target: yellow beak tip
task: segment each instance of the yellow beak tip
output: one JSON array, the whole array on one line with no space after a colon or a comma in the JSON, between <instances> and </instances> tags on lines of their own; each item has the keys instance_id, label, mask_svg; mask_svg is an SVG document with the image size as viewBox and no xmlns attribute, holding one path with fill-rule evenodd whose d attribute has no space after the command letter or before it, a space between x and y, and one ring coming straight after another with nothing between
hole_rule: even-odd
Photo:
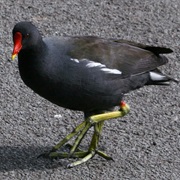
<instances>
[{"instance_id":1,"label":"yellow beak tip","mask_svg":"<svg viewBox=\"0 0 180 180\"><path fill-rule=\"evenodd\" d=\"M13 60L16 58L17 54L13 54L11 58Z\"/></svg>"}]
</instances>

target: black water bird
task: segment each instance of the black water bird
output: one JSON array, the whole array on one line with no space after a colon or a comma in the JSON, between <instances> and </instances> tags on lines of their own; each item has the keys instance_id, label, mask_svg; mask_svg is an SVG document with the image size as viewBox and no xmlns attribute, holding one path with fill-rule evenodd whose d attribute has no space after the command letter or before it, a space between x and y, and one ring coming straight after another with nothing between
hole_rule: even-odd
<instances>
[{"instance_id":1,"label":"black water bird","mask_svg":"<svg viewBox=\"0 0 180 180\"><path fill-rule=\"evenodd\" d=\"M85 117L85 121L75 128L73 132L68 135L49 152L45 154L51 158L58 157L63 158L68 157L77 158L83 158L68 165L71 167L85 162L96 154L98 154L106 159L113 159L97 148L100 134L105 120L125 116L129 111L129 106L122 101L123 95L128 92L137 89L146 85L165 85L172 81L177 81L172 78L162 73L156 68L168 62L167 58L160 54L165 54L173 52L169 48L149 46L129 41L114 39L107 39L87 36L81 37L58 37L42 38L36 27L31 22L18 22L13 29L13 35L14 47L12 55L13 60L18 54L18 64L21 77L25 84L38 94L48 100L57 105L74 110L79 110L84 112ZM86 133L92 125L94 128L94 133L88 151L80 151L78 147ZM69 152L56 152L76 134L77 137ZM119 111L110 111L114 106L120 106Z\"/></svg>"}]
</instances>

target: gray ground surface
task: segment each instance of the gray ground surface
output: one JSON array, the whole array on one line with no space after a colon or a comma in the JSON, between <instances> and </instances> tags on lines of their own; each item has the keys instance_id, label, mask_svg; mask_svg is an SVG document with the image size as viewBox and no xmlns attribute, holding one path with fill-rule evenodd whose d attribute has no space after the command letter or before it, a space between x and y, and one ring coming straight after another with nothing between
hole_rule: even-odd
<instances>
[{"instance_id":1,"label":"gray ground surface","mask_svg":"<svg viewBox=\"0 0 180 180\"><path fill-rule=\"evenodd\" d=\"M118 0L61 0L63 1L53 0L40 1L32 0L0 0L0 85L1 89L0 98L0 179L30 179L34 180L39 179L71 179L75 180L84 179L119 179L123 180L128 179L134 180L144 179L156 180L169 179L176 180L180 179L180 123L179 119L180 109L180 89L179 85L173 83L168 87L154 87L154 86L143 88L127 95L125 99L131 107L131 113L122 119L113 120L105 123L100 146L106 152L114 158L115 162L107 162L103 159L96 156L89 162L80 166L70 169L66 169L67 160L59 160L51 162L50 160L35 158L40 154L45 151L61 139L75 127L83 118L81 112L75 112L55 106L38 96L25 86L19 76L17 61L13 62L7 60L11 55L13 45L11 32L15 23L23 20L27 20L31 21L38 26L44 36L51 35L96 35L104 37L122 38L148 44L160 45L169 47L173 49L174 53L168 56L170 59L170 63L160 69L166 73L180 80L180 65L179 61L180 57L180 0L126 0L122 1ZM63 118L54 118L55 114L61 114ZM90 141L90 135L85 140ZM83 146L88 146L84 141Z\"/></svg>"}]
</instances>

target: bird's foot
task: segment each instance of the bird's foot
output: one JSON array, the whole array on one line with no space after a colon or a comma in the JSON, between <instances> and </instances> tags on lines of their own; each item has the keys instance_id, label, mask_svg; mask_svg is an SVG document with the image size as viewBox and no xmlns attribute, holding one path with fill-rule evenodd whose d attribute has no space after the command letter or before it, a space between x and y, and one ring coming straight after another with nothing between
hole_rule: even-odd
<instances>
[{"instance_id":1,"label":"bird's foot","mask_svg":"<svg viewBox=\"0 0 180 180\"><path fill-rule=\"evenodd\" d=\"M103 152L99 150L96 149L94 150L85 151L79 150L75 152L70 156L71 155L67 152L51 152L48 154L48 158L54 159L59 158L59 159L68 158L75 158L80 159L67 165L67 168L71 168L75 166L79 165L86 162L90 159L94 157L96 154L102 157L107 160L112 160L114 159Z\"/></svg>"},{"instance_id":2,"label":"bird's foot","mask_svg":"<svg viewBox=\"0 0 180 180\"><path fill-rule=\"evenodd\" d=\"M103 152L98 150L97 148L104 121L107 120L114 118L122 117L126 115L129 111L130 109L128 105L124 102L121 102L119 111L110 112L91 116L79 125L68 135L61 141L56 145L55 145L49 153L45 153L39 156L41 156L51 158L51 159L56 158L83 158L79 160L72 163L67 166L69 167L73 167L83 163L94 157L95 153L99 155L107 160L112 160L112 158L107 155ZM94 133L88 150L87 151L83 151L79 149L78 148L82 140L88 131L93 125L94 129ZM70 150L68 151L70 152L57 152L60 148L66 144L72 137L77 136L75 140L73 145L68 145Z\"/></svg>"}]
</instances>

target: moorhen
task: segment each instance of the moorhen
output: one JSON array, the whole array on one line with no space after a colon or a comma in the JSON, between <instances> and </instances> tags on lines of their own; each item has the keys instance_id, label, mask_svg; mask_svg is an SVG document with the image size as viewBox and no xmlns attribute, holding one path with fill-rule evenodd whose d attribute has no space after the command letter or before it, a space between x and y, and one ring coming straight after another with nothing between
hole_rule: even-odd
<instances>
[{"instance_id":1,"label":"moorhen","mask_svg":"<svg viewBox=\"0 0 180 180\"><path fill-rule=\"evenodd\" d=\"M156 68L168 62L167 58L160 54L165 54L173 52L170 48L149 46L133 42L116 39L107 39L98 37L88 36L78 37L80 36L72 37L68 36L64 37L55 37L43 38L35 26L29 22L18 22L13 29L13 35L14 47L12 55L13 60L18 54L18 64L21 77L25 84L38 94L56 105L74 110L84 111L85 121L80 124L48 153L43 155L53 158L59 157L62 158L81 158L80 160L70 163L67 167L72 167L85 162L97 154L108 160L113 159L97 148L100 135L105 120L121 117L125 115L129 112L129 107L126 103L122 101L123 95L128 92L137 89L146 85L167 85L171 81L178 81L163 74ZM94 131L91 142L87 151L81 151L78 147L87 132L93 125ZM70 152L56 152L74 136L77 136L73 145L70 146ZM112 111L114 106L120 106L120 110Z\"/></svg>"}]
</instances>

